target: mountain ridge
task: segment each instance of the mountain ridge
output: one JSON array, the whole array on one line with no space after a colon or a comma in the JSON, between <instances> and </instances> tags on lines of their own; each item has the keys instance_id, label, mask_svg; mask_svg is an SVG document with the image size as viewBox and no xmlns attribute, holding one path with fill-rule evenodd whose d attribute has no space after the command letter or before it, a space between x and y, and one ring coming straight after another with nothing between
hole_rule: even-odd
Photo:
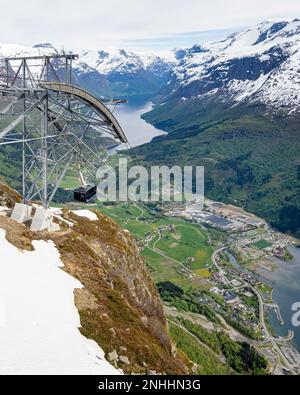
<instances>
[{"instance_id":1,"label":"mountain ridge","mask_svg":"<svg viewBox=\"0 0 300 395\"><path fill-rule=\"evenodd\" d=\"M190 48L177 50L174 54L178 61L172 70L168 87L160 92L158 102L162 103L169 100L176 99L188 100L192 99L221 101L234 105L241 103L264 105L271 112L289 116L298 113L300 108L300 81L299 74L300 52L300 20L296 19L291 21L269 22L263 22L253 27L231 35L220 41L194 46Z\"/></svg>"},{"instance_id":2,"label":"mountain ridge","mask_svg":"<svg viewBox=\"0 0 300 395\"><path fill-rule=\"evenodd\" d=\"M151 53L137 53L122 49L108 51L101 50L97 51L87 50L80 51L78 60L73 63L73 82L84 87L101 96L111 96L116 95L120 96L145 95L151 96L158 92L167 81L171 66L170 61ZM0 56L10 57L17 56L34 56L58 54L66 51L55 48L51 43L41 43L30 47L13 44L0 44ZM68 54L73 51L67 51Z\"/></svg>"},{"instance_id":3,"label":"mountain ridge","mask_svg":"<svg viewBox=\"0 0 300 395\"><path fill-rule=\"evenodd\" d=\"M196 44L189 48L173 49L168 57L162 57L154 53L132 51L123 49L103 50L82 50L78 61L74 62L74 82L93 91L102 96L124 96L147 95L159 103L174 99L189 100L193 99L223 101L235 106L241 103L263 105L271 114L289 116L293 116L299 112L300 104L300 79L299 75L300 53L300 19L290 19L288 20L264 21L254 26L229 35L222 40L200 44ZM50 43L40 43L30 47L13 44L0 44L0 53L4 57L63 53Z\"/></svg>"}]
</instances>

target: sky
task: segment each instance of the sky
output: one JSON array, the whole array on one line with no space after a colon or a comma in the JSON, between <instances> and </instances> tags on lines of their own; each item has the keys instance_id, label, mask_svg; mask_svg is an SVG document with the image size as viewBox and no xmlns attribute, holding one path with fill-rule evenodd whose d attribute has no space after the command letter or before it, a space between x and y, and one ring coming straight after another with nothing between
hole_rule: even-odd
<instances>
[{"instance_id":1,"label":"sky","mask_svg":"<svg viewBox=\"0 0 300 395\"><path fill-rule=\"evenodd\" d=\"M55 47L75 50L88 49L98 49L121 48L157 51L167 50L177 47L186 47L198 43L220 39L232 32L247 27L265 20L291 18L300 17L300 0L294 0L50 0L15 0L10 2L2 2L1 7L0 42L22 44L31 46L38 43L51 42Z\"/></svg>"}]
</instances>

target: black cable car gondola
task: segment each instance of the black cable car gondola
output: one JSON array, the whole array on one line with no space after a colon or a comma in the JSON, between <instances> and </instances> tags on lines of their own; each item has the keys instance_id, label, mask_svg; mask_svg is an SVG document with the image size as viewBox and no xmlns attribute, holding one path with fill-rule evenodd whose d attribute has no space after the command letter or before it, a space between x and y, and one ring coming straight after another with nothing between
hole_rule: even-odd
<instances>
[{"instance_id":1,"label":"black cable car gondola","mask_svg":"<svg viewBox=\"0 0 300 395\"><path fill-rule=\"evenodd\" d=\"M88 203L89 202L95 198L97 193L97 186L95 185L88 185L86 186L82 186L74 190L74 200L77 201Z\"/></svg>"}]
</instances>

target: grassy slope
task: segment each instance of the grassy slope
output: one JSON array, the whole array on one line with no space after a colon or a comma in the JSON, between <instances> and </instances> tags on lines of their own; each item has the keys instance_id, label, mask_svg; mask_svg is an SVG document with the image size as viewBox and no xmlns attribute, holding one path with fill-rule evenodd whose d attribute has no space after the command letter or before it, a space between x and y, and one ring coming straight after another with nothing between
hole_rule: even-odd
<instances>
[{"instance_id":1,"label":"grassy slope","mask_svg":"<svg viewBox=\"0 0 300 395\"><path fill-rule=\"evenodd\" d=\"M171 335L175 343L180 350L185 353L190 360L197 364L197 374L204 375L225 375L232 374L231 369L227 366L223 364L215 357L213 353L208 351L207 349L200 345L198 341L192 336L179 327L170 322L169 326Z\"/></svg>"},{"instance_id":2,"label":"grassy slope","mask_svg":"<svg viewBox=\"0 0 300 395\"><path fill-rule=\"evenodd\" d=\"M146 164L187 165L205 165L205 179L206 195L214 199L237 204L267 219L280 230L300 236L300 182L297 178L297 166L300 162L300 140L297 120L270 119L263 115L262 109L254 107L236 107L227 109L223 106L210 104L201 104L196 100L185 102L169 102L156 108L143 116L146 120L169 132L168 136L156 138L152 142L136 148L131 152L138 161Z\"/></svg>"}]
</instances>

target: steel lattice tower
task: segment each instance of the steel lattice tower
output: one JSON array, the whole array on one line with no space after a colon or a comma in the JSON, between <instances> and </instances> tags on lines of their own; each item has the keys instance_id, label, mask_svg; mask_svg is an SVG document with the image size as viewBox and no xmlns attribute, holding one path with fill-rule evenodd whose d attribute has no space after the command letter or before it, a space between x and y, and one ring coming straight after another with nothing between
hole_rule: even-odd
<instances>
[{"instance_id":1,"label":"steel lattice tower","mask_svg":"<svg viewBox=\"0 0 300 395\"><path fill-rule=\"evenodd\" d=\"M77 59L79 55L69 54L60 55L5 58L0 61L0 145L20 144L22 148L22 189L24 203L34 200L42 201L44 207L48 207L68 169L73 165L80 162L82 167L88 172L95 171L102 164L106 149L116 140L121 143L127 143L126 137L116 119L104 103L88 92L72 84L72 62Z\"/></svg>"}]
</instances>

